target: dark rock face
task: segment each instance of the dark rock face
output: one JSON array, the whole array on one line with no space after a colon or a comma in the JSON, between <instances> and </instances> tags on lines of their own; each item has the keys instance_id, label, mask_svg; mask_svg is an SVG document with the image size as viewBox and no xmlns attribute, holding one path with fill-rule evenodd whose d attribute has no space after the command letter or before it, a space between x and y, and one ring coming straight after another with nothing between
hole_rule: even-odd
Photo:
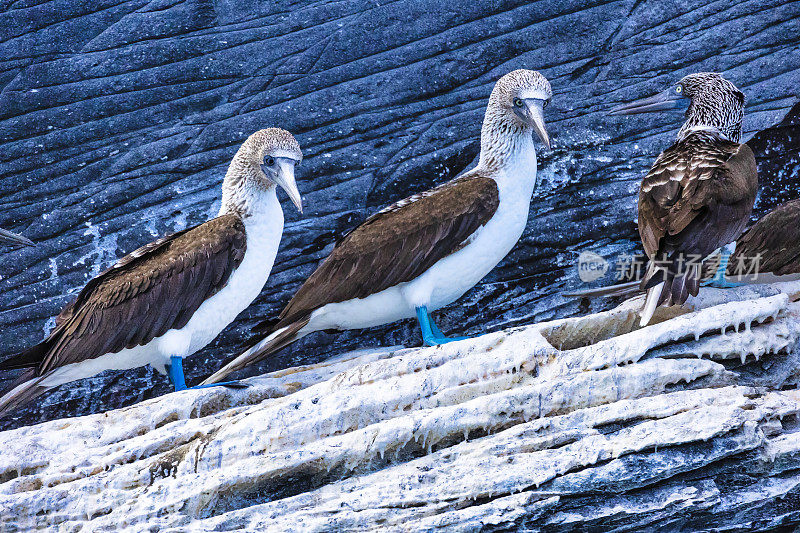
<instances>
[{"instance_id":1,"label":"dark rock face","mask_svg":"<svg viewBox=\"0 0 800 533\"><path fill-rule=\"evenodd\" d=\"M574 266L579 253L588 249L608 258L639 250L634 206L639 181L657 153L671 141L683 117L668 114L625 118L604 116L609 106L657 92L689 72L720 70L748 95L746 129L760 158L762 192L756 208L759 216L779 202L797 195L800 108L784 120L800 87L800 4L788 1L690 5L634 0L618 2L412 2L266 3L243 0L44 2L0 0L0 154L1 226L36 240L37 248L5 249L0 257L1 357L41 341L60 308L91 278L122 255L160 235L198 223L217 213L220 182L230 157L251 131L277 125L295 133L306 157L297 177L308 210L302 219L286 201L287 225L276 265L260 298L210 346L186 362L189 382L209 373L236 351L255 321L275 315L340 235L382 205L453 177L475 161L484 104L496 78L515 68L537 68L550 79L556 95L546 113L554 148L540 153L540 184L532 201L528 229L514 251L481 284L440 314L444 329L471 333L603 309L610 302L568 302L559 293L581 285ZM168 392L167 379L145 368L100 376L61 387L35 405L0 423L0 429L114 408ZM250 373L315 361L361 345L419 344L418 331L410 321L364 331L313 335L285 350ZM612 282L612 271L597 283Z\"/></svg>"}]
</instances>

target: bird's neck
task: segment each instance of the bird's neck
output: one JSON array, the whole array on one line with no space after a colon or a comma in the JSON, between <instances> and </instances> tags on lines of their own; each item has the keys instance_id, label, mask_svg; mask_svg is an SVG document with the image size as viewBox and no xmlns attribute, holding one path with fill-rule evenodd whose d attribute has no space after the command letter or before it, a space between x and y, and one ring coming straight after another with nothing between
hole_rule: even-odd
<instances>
[{"instance_id":1,"label":"bird's neck","mask_svg":"<svg viewBox=\"0 0 800 533\"><path fill-rule=\"evenodd\" d=\"M536 154L531 129L520 125L517 121L501 116L493 116L488 110L481 133L481 152L478 167L489 174L494 176L501 189L512 188L522 193L526 191L532 192L536 179Z\"/></svg>"},{"instance_id":2,"label":"bird's neck","mask_svg":"<svg viewBox=\"0 0 800 533\"><path fill-rule=\"evenodd\" d=\"M683 141L693 134L698 132L707 133L719 138L734 142L740 142L741 136L741 130L735 130L728 133L714 126L706 125L690 125L684 124L684 125L679 132L677 138L678 141Z\"/></svg>"},{"instance_id":3,"label":"bird's neck","mask_svg":"<svg viewBox=\"0 0 800 533\"><path fill-rule=\"evenodd\" d=\"M707 105L692 102L687 112L687 119L679 131L677 137L680 142L694 132L701 131L712 133L724 139L737 143L741 141L742 116L744 112L740 109L723 110Z\"/></svg>"},{"instance_id":4,"label":"bird's neck","mask_svg":"<svg viewBox=\"0 0 800 533\"><path fill-rule=\"evenodd\" d=\"M247 224L256 224L275 217L276 209L282 213L277 197L275 184L269 182L263 174L259 177L260 169L238 169L238 172L228 172L223 183L222 192L222 200L219 215L233 214L241 218Z\"/></svg>"}]
</instances>

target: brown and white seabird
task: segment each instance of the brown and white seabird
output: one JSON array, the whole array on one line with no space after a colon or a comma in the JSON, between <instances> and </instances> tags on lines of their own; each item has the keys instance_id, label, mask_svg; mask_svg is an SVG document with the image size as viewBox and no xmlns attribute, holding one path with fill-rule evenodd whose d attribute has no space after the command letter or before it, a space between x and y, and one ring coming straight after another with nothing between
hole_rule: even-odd
<instances>
[{"instance_id":1,"label":"brown and white seabird","mask_svg":"<svg viewBox=\"0 0 800 533\"><path fill-rule=\"evenodd\" d=\"M648 291L640 323L646 326L658 305L681 305L690 295L697 296L702 276L700 260L739 237L746 225L754 203L758 182L755 159L750 147L740 143L745 98L735 85L716 73L689 74L667 90L655 96L617 107L610 114L623 115L680 108L688 104L685 121L674 144L660 154L642 182L639 198L639 231L645 251L650 261L641 286Z\"/></svg>"},{"instance_id":2,"label":"brown and white seabird","mask_svg":"<svg viewBox=\"0 0 800 533\"><path fill-rule=\"evenodd\" d=\"M41 343L0 363L0 369L24 369L23 373L0 398L0 416L56 386L110 369L128 369L149 364L163 373L167 370L177 391L186 388L181 360L206 346L255 299L266 282L274 261L283 230L284 216L276 194L276 186L281 186L300 210L301 199L295 183L294 170L302 156L298 143L289 132L276 128L257 131L245 141L234 156L223 181L221 206L218 216L197 226L166 236L131 253L89 282L57 318L55 327Z\"/></svg>"},{"instance_id":3,"label":"brown and white seabird","mask_svg":"<svg viewBox=\"0 0 800 533\"><path fill-rule=\"evenodd\" d=\"M230 373L257 362L297 339L316 331L366 328L417 316L425 345L434 345L456 340L443 336L428 313L452 303L477 283L503 259L518 240L527 223L530 199L536 183L536 154L533 137L534 132L549 148L549 138L544 124L543 111L552 97L551 85L539 72L528 70L517 70L503 76L496 84L490 96L481 131L481 152L477 166L447 183L397 202L371 216L342 239L302 286L274 322L265 322L258 326L254 346L207 379L204 383L216 383Z\"/></svg>"}]
</instances>

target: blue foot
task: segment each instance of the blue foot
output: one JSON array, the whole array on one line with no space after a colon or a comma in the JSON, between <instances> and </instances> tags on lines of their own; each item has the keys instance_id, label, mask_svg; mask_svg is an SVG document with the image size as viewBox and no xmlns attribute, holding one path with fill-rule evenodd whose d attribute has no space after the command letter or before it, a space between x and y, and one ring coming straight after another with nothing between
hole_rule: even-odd
<instances>
[{"instance_id":1,"label":"blue foot","mask_svg":"<svg viewBox=\"0 0 800 533\"><path fill-rule=\"evenodd\" d=\"M213 387L218 386L224 386L232 388L245 388L250 385L237 381L225 382L187 387L185 380L182 363L182 358L177 356L172 356L170 359L171 363L167 365L168 375L171 383L173 384L175 391L180 391L190 389L196 389Z\"/></svg>"},{"instance_id":2,"label":"blue foot","mask_svg":"<svg viewBox=\"0 0 800 533\"><path fill-rule=\"evenodd\" d=\"M730 257L733 252L734 251L726 246L721 249L721 256L720 263L712 279L705 283L706 286L718 288L732 288L744 285L744 284L727 281L726 277L726 273Z\"/></svg>"},{"instance_id":3,"label":"blue foot","mask_svg":"<svg viewBox=\"0 0 800 533\"><path fill-rule=\"evenodd\" d=\"M742 286L745 284L741 283L731 282L724 279L717 279L716 277L706 283L705 286L709 287L726 289L727 288L733 288Z\"/></svg>"},{"instance_id":4,"label":"blue foot","mask_svg":"<svg viewBox=\"0 0 800 533\"><path fill-rule=\"evenodd\" d=\"M466 339L469 337L446 337L436 325L428 313L427 306L416 307L417 318L422 332L423 342L424 346L433 346Z\"/></svg>"},{"instance_id":5,"label":"blue foot","mask_svg":"<svg viewBox=\"0 0 800 533\"><path fill-rule=\"evenodd\" d=\"M430 313L426 311L427 316L431 331L434 337L444 338L446 337L443 333L438 327Z\"/></svg>"}]
</instances>

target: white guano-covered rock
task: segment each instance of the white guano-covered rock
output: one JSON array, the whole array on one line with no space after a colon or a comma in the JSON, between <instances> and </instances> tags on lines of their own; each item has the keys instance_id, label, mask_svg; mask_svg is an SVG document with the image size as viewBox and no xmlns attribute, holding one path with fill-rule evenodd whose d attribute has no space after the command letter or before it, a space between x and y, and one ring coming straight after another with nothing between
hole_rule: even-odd
<instances>
[{"instance_id":1,"label":"white guano-covered rock","mask_svg":"<svg viewBox=\"0 0 800 533\"><path fill-rule=\"evenodd\" d=\"M713 527L774 527L800 523L800 439L797 342L800 331L800 282L726 290L707 289L681 309L659 310L651 326L638 329L639 298L604 313L531 325L433 348L361 350L315 366L291 369L252 379L246 390L208 389L171 394L124 409L84 417L60 420L0 433L0 531L46 527L67 531L218 530L323 531L337 529L416 531L465 531L527 528L545 531L622 528L702 529Z\"/></svg>"}]
</instances>

